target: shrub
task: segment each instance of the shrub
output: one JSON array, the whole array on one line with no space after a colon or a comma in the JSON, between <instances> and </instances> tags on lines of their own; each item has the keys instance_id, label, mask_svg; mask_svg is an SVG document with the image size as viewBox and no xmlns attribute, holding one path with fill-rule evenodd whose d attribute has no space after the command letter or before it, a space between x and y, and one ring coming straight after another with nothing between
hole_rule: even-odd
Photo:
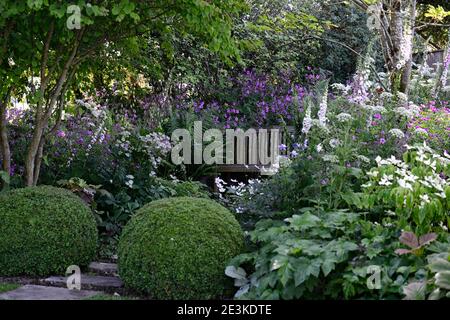
<instances>
[{"instance_id":1,"label":"shrub","mask_svg":"<svg viewBox=\"0 0 450 320\"><path fill-rule=\"evenodd\" d=\"M82 266L88 264L95 255L97 242L97 233L95 220L90 210L83 201L69 191L52 187L44 186L13 190L0 196L0 275L5 276L28 275L45 275L64 272L69 265L78 265Z\"/></svg>"},{"instance_id":2,"label":"shrub","mask_svg":"<svg viewBox=\"0 0 450 320\"><path fill-rule=\"evenodd\" d=\"M181 197L154 201L140 209L125 228L119 243L119 273L125 284L129 287L158 299L208 299L215 298L223 294L227 280L224 273L228 260L240 252L243 245L243 233L237 221L229 211L220 205L208 199Z\"/></svg>"}]
</instances>

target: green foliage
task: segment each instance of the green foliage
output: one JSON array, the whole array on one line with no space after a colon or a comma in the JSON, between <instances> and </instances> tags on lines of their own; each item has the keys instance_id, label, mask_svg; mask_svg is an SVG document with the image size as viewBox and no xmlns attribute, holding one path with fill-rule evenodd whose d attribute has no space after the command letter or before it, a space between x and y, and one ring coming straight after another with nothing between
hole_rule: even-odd
<instances>
[{"instance_id":1,"label":"green foliage","mask_svg":"<svg viewBox=\"0 0 450 320\"><path fill-rule=\"evenodd\" d=\"M403 292L406 300L436 300L450 298L450 238L448 238L446 242L441 242L433 244L430 248L431 254L428 255L427 259L428 263L427 267L428 273L427 278L420 281L415 281L410 283L403 288Z\"/></svg>"},{"instance_id":2,"label":"green foliage","mask_svg":"<svg viewBox=\"0 0 450 320\"><path fill-rule=\"evenodd\" d=\"M428 257L429 267L430 272L433 280L432 285L434 289L431 294L429 299L438 299L443 297L450 298L450 246L449 242L445 243L436 244L433 249L438 252L432 254Z\"/></svg>"},{"instance_id":3,"label":"green foliage","mask_svg":"<svg viewBox=\"0 0 450 320\"><path fill-rule=\"evenodd\" d=\"M362 198L362 207L371 209L375 211L393 211L399 217L399 228L405 228L412 227L420 235L434 230L438 230L449 223L448 214L450 207L450 186L447 178L450 173L450 155L441 156L425 144L407 148L410 150L403 155L403 161L392 157L385 160L377 158L378 167L372 169L368 174L371 180L365 185L364 194Z\"/></svg>"},{"instance_id":4,"label":"green foliage","mask_svg":"<svg viewBox=\"0 0 450 320\"><path fill-rule=\"evenodd\" d=\"M2 188L0 191L0 193L8 191L10 182L10 175L4 171L0 171L0 186L2 186Z\"/></svg>"},{"instance_id":5,"label":"green foliage","mask_svg":"<svg viewBox=\"0 0 450 320\"><path fill-rule=\"evenodd\" d=\"M0 283L0 293L11 291L16 289L20 287L20 285L7 283Z\"/></svg>"},{"instance_id":6,"label":"green foliage","mask_svg":"<svg viewBox=\"0 0 450 320\"><path fill-rule=\"evenodd\" d=\"M435 21L442 22L448 17L450 16L450 12L445 10L442 6L439 6L435 7L431 5L429 5L427 9L428 9L426 13L424 15L425 17L430 18Z\"/></svg>"},{"instance_id":7,"label":"green foliage","mask_svg":"<svg viewBox=\"0 0 450 320\"><path fill-rule=\"evenodd\" d=\"M76 196L66 190L45 186L13 190L0 196L0 275L5 276L33 275L63 274L69 265L75 265L84 266L91 262L96 253L97 239L97 232L94 218L90 209Z\"/></svg>"},{"instance_id":8,"label":"green foliage","mask_svg":"<svg viewBox=\"0 0 450 320\"><path fill-rule=\"evenodd\" d=\"M388 227L388 221L381 225L365 220L363 215L342 211L325 212L311 209L303 209L300 213L282 222L269 220L259 222L254 231L250 233L252 243L256 246L255 250L251 253L241 255L232 260L232 266L239 271L241 276L246 274L245 270L251 271L245 282L240 278L238 297L246 299L349 299L400 298L401 289L409 277L420 276L423 272L424 261L414 256L398 256L393 252L399 245L396 231ZM368 280L371 275L371 270L374 266L380 271L380 287L372 288L368 286Z\"/></svg>"},{"instance_id":9,"label":"green foliage","mask_svg":"<svg viewBox=\"0 0 450 320\"><path fill-rule=\"evenodd\" d=\"M236 220L228 210L211 200L194 198L181 197L155 201L140 209L125 228L121 237L119 245L119 273L125 284L129 287L158 299L208 299L220 297L224 292L226 280L223 274L228 260L240 252L243 244L243 234Z\"/></svg>"}]
</instances>

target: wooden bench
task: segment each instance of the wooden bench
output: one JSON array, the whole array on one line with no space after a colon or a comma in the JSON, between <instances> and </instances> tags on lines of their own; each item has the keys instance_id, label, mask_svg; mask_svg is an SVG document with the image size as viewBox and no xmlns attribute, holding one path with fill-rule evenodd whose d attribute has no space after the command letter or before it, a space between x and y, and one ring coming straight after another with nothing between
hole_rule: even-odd
<instances>
[{"instance_id":1,"label":"wooden bench","mask_svg":"<svg viewBox=\"0 0 450 320\"><path fill-rule=\"evenodd\" d=\"M247 138L245 144L245 158L246 160L244 164L225 164L216 166L216 170L217 174L243 174L260 175L262 167L269 170L270 166L264 166L259 163L259 158L257 164L249 164L249 143ZM279 129L279 138L278 136L279 145L283 144L288 145L288 138L287 134L292 135L295 131L294 127L281 128L283 127L272 127L267 129L269 136L267 150L270 150L270 144L272 140L270 134L272 129ZM236 157L237 153L237 142L234 146L235 148L234 153L235 157L234 162L236 163L238 162ZM279 151L279 155L287 155L287 151Z\"/></svg>"}]
</instances>

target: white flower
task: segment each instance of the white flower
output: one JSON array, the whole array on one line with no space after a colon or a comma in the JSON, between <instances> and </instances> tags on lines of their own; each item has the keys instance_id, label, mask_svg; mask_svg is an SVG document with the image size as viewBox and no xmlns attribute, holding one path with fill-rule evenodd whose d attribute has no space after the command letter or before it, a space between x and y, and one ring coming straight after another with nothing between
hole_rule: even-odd
<instances>
[{"instance_id":1,"label":"white flower","mask_svg":"<svg viewBox=\"0 0 450 320\"><path fill-rule=\"evenodd\" d=\"M408 182L415 183L419 178L416 176L412 174L407 174L404 176L404 180Z\"/></svg>"},{"instance_id":2,"label":"white flower","mask_svg":"<svg viewBox=\"0 0 450 320\"><path fill-rule=\"evenodd\" d=\"M306 135L308 134L312 126L311 110L311 106L308 106L305 117L303 120L303 122L302 133Z\"/></svg>"},{"instance_id":3,"label":"white flower","mask_svg":"<svg viewBox=\"0 0 450 320\"><path fill-rule=\"evenodd\" d=\"M420 199L422 200L422 203L430 203L431 201L428 195L426 194L422 195L420 195Z\"/></svg>"},{"instance_id":4,"label":"white flower","mask_svg":"<svg viewBox=\"0 0 450 320\"><path fill-rule=\"evenodd\" d=\"M352 115L351 115L347 113L341 113L336 116L336 117L339 122L343 123L348 122L353 120L353 119Z\"/></svg>"},{"instance_id":5,"label":"white flower","mask_svg":"<svg viewBox=\"0 0 450 320\"><path fill-rule=\"evenodd\" d=\"M318 144L316 147L316 150L319 154L322 150L323 152L323 149L322 144Z\"/></svg>"},{"instance_id":6,"label":"white flower","mask_svg":"<svg viewBox=\"0 0 450 320\"><path fill-rule=\"evenodd\" d=\"M381 166L382 158L379 156L378 155L375 159L375 161L376 161L378 166Z\"/></svg>"},{"instance_id":7,"label":"white flower","mask_svg":"<svg viewBox=\"0 0 450 320\"><path fill-rule=\"evenodd\" d=\"M404 132L402 130L398 129L391 129L389 132L389 134L395 138L399 139L403 139L405 136Z\"/></svg>"},{"instance_id":8,"label":"white flower","mask_svg":"<svg viewBox=\"0 0 450 320\"><path fill-rule=\"evenodd\" d=\"M386 108L385 108L382 106L373 106L365 104L366 105L362 105L362 108L368 111L370 111L376 113L380 113L382 114L387 112Z\"/></svg>"},{"instance_id":9,"label":"white flower","mask_svg":"<svg viewBox=\"0 0 450 320\"><path fill-rule=\"evenodd\" d=\"M325 155L321 158L326 162L335 163L339 163L339 160L337 156L335 155Z\"/></svg>"},{"instance_id":10,"label":"white flower","mask_svg":"<svg viewBox=\"0 0 450 320\"><path fill-rule=\"evenodd\" d=\"M400 101L404 102L408 102L408 98L407 95L401 92L397 92L397 97L398 97Z\"/></svg>"},{"instance_id":11,"label":"white flower","mask_svg":"<svg viewBox=\"0 0 450 320\"><path fill-rule=\"evenodd\" d=\"M405 189L407 189L411 191L413 191L412 185L409 183L405 181L407 180L402 179L398 179L398 182L399 186Z\"/></svg>"},{"instance_id":12,"label":"white flower","mask_svg":"<svg viewBox=\"0 0 450 320\"><path fill-rule=\"evenodd\" d=\"M367 174L368 176L376 178L379 174L379 171L374 170L367 172Z\"/></svg>"},{"instance_id":13,"label":"white flower","mask_svg":"<svg viewBox=\"0 0 450 320\"><path fill-rule=\"evenodd\" d=\"M359 160L365 163L370 163L370 159L362 155L358 155L357 158Z\"/></svg>"},{"instance_id":14,"label":"white flower","mask_svg":"<svg viewBox=\"0 0 450 320\"><path fill-rule=\"evenodd\" d=\"M372 187L372 183L370 182L367 183L360 186L363 188L367 188Z\"/></svg>"},{"instance_id":15,"label":"white flower","mask_svg":"<svg viewBox=\"0 0 450 320\"><path fill-rule=\"evenodd\" d=\"M436 193L434 194L443 199L444 199L448 198L447 197L445 193L446 192L439 192L441 193Z\"/></svg>"},{"instance_id":16,"label":"white flower","mask_svg":"<svg viewBox=\"0 0 450 320\"><path fill-rule=\"evenodd\" d=\"M336 90L341 91L344 93L346 93L350 90L350 86L339 83L335 83L331 85L332 88Z\"/></svg>"},{"instance_id":17,"label":"white flower","mask_svg":"<svg viewBox=\"0 0 450 320\"><path fill-rule=\"evenodd\" d=\"M425 129L421 128L416 128L414 132L419 135L423 135L428 136L428 133Z\"/></svg>"},{"instance_id":18,"label":"white flower","mask_svg":"<svg viewBox=\"0 0 450 320\"><path fill-rule=\"evenodd\" d=\"M325 127L327 123L328 120L326 116L327 112L328 102L328 88L327 88L324 93L323 95L318 114L318 118L320 126Z\"/></svg>"},{"instance_id":19,"label":"white flower","mask_svg":"<svg viewBox=\"0 0 450 320\"><path fill-rule=\"evenodd\" d=\"M134 187L133 186L134 182L133 180L128 180L130 181L126 181L125 184L127 186L130 188Z\"/></svg>"},{"instance_id":20,"label":"white flower","mask_svg":"<svg viewBox=\"0 0 450 320\"><path fill-rule=\"evenodd\" d=\"M394 97L392 93L388 92L384 91L386 92L383 92L380 96L380 98L384 100L393 98Z\"/></svg>"},{"instance_id":21,"label":"white flower","mask_svg":"<svg viewBox=\"0 0 450 320\"><path fill-rule=\"evenodd\" d=\"M341 145L341 141L338 139L331 139L329 143L330 147L332 147L334 149Z\"/></svg>"},{"instance_id":22,"label":"white flower","mask_svg":"<svg viewBox=\"0 0 450 320\"><path fill-rule=\"evenodd\" d=\"M393 184L392 181L395 178L391 175L388 175L384 174L380 182L379 183L380 186L389 186Z\"/></svg>"},{"instance_id":23,"label":"white flower","mask_svg":"<svg viewBox=\"0 0 450 320\"><path fill-rule=\"evenodd\" d=\"M223 180L221 178L217 177L215 180L215 184L220 193L224 193L226 191L225 186L226 185L228 184Z\"/></svg>"}]
</instances>

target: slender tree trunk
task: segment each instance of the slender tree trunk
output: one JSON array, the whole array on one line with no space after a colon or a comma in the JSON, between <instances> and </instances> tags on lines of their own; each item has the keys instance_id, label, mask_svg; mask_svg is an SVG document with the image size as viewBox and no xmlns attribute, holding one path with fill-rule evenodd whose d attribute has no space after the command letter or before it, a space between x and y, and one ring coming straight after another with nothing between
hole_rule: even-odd
<instances>
[{"instance_id":1,"label":"slender tree trunk","mask_svg":"<svg viewBox=\"0 0 450 320\"><path fill-rule=\"evenodd\" d=\"M57 110L57 117L55 123L53 127L47 134L43 134L39 145L37 154L35 158L33 180L33 185L36 186L38 182L40 174L44 148L47 138L55 134L59 129L61 125L62 121L62 116L64 108L65 102L65 94L69 86L71 80L75 72L75 69L73 69L67 80L63 90L62 89L61 97L58 103ZM48 120L45 125L47 128L48 124Z\"/></svg>"},{"instance_id":2,"label":"slender tree trunk","mask_svg":"<svg viewBox=\"0 0 450 320\"><path fill-rule=\"evenodd\" d=\"M401 12L401 0L395 0L391 3L390 12L391 18L389 27L393 44L391 55L393 58L392 65L387 66L391 76L391 89L394 93L399 91L400 82L403 66L401 60L401 47L403 40L403 18Z\"/></svg>"},{"instance_id":3,"label":"slender tree trunk","mask_svg":"<svg viewBox=\"0 0 450 320\"><path fill-rule=\"evenodd\" d=\"M31 186L35 185L35 169L36 157L38 153L39 147L40 146L44 130L42 120L36 119L36 125L31 142L29 146L25 162L26 175L25 180L27 186Z\"/></svg>"},{"instance_id":4,"label":"slender tree trunk","mask_svg":"<svg viewBox=\"0 0 450 320\"><path fill-rule=\"evenodd\" d=\"M33 181L33 186L36 186L38 182L40 174L41 165L43 156L43 152L45 143L45 136L43 135L39 144L38 151L35 160L34 168Z\"/></svg>"},{"instance_id":5,"label":"slender tree trunk","mask_svg":"<svg viewBox=\"0 0 450 320\"><path fill-rule=\"evenodd\" d=\"M412 71L413 61L413 52L412 48L415 34L415 24L416 16L417 0L411 0L410 8L409 19L406 23L407 32L410 32L411 36L411 48L409 56L402 74L400 86L400 91L408 95L409 95L410 84Z\"/></svg>"},{"instance_id":6,"label":"slender tree trunk","mask_svg":"<svg viewBox=\"0 0 450 320\"><path fill-rule=\"evenodd\" d=\"M0 144L2 160L2 171L5 171L9 175L11 171L11 155L9 141L8 137L7 118L6 119L7 112L7 108L10 98L11 88L9 88L5 98L0 101Z\"/></svg>"},{"instance_id":7,"label":"slender tree trunk","mask_svg":"<svg viewBox=\"0 0 450 320\"><path fill-rule=\"evenodd\" d=\"M64 65L55 86L51 91L51 95L46 100L45 108L41 101L37 108L35 124L35 128L31 142L28 149L25 166L26 170L26 174L25 181L27 186L35 186L39 177L40 168L42 157L42 152L45 142L45 132L48 126L49 121L58 102L65 93L67 89L67 84L74 73L76 66L74 62L85 29L81 29L78 33L74 42L71 53ZM46 51L44 51L43 59L41 67L41 84L48 84L50 75L46 76L45 71L48 55L48 47L46 44ZM50 29L47 39L49 44L51 37L52 29ZM41 86L41 91L46 89L45 85L43 89Z\"/></svg>"}]
</instances>

